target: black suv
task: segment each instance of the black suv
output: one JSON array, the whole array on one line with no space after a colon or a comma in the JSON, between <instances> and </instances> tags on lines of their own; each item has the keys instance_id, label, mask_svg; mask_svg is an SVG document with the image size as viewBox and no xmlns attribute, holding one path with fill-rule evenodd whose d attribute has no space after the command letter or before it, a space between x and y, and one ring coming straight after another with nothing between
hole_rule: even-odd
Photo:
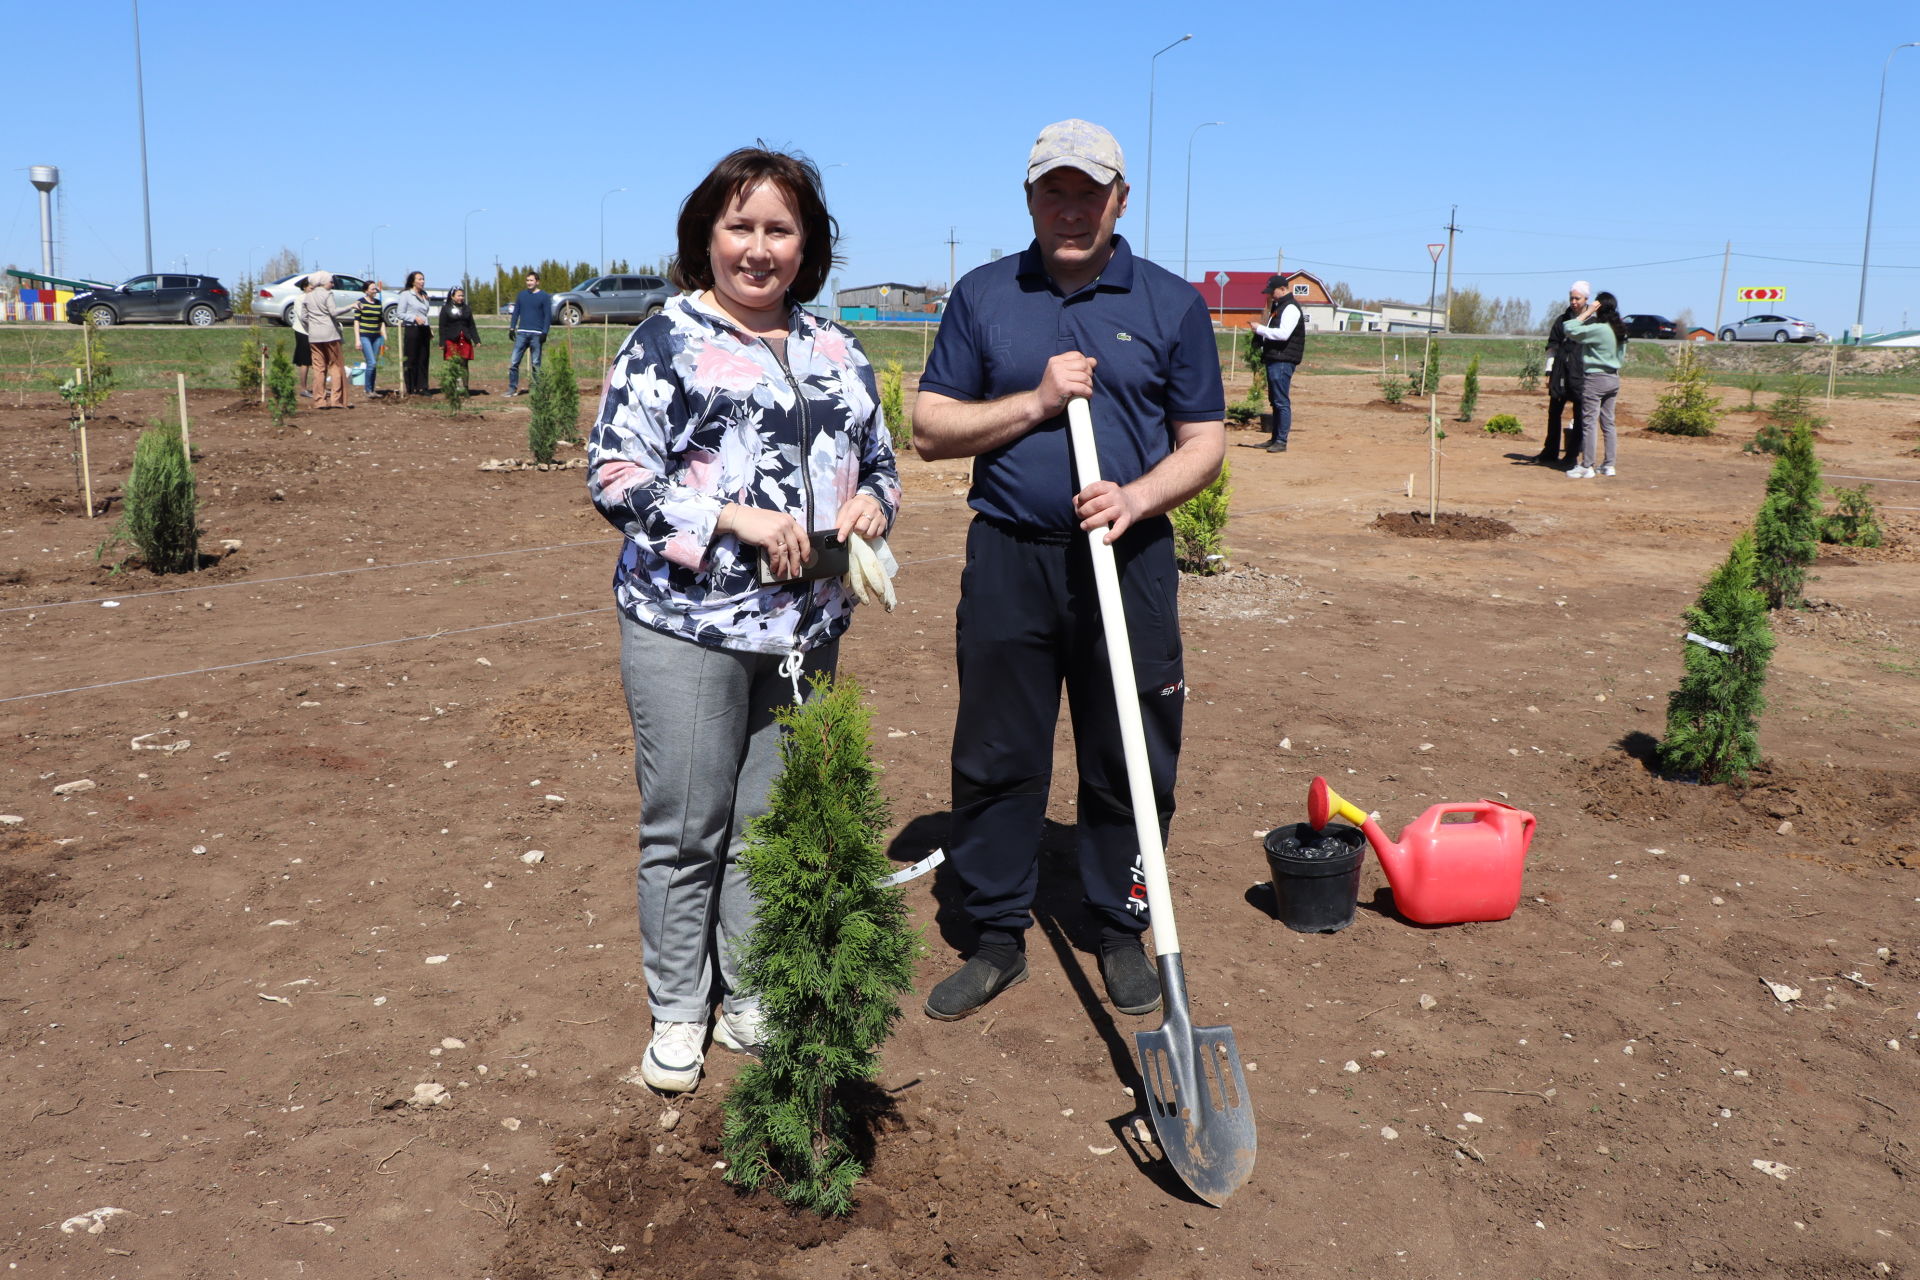
<instances>
[{"instance_id":1,"label":"black suv","mask_svg":"<svg viewBox=\"0 0 1920 1280\"><path fill-rule=\"evenodd\" d=\"M1646 314L1635 314L1622 317L1629 338L1675 339L1677 335L1675 322L1663 316Z\"/></svg>"},{"instance_id":2,"label":"black suv","mask_svg":"<svg viewBox=\"0 0 1920 1280\"><path fill-rule=\"evenodd\" d=\"M78 294L67 303L66 320L75 324L91 321L100 327L136 321L186 323L202 328L231 318L232 300L228 290L214 277L195 275L151 274L135 277L115 287L95 289Z\"/></svg>"},{"instance_id":3,"label":"black suv","mask_svg":"<svg viewBox=\"0 0 1920 1280\"><path fill-rule=\"evenodd\" d=\"M607 275L591 279L552 298L553 318L566 325L621 322L635 323L657 312L678 290L663 278L653 275Z\"/></svg>"}]
</instances>

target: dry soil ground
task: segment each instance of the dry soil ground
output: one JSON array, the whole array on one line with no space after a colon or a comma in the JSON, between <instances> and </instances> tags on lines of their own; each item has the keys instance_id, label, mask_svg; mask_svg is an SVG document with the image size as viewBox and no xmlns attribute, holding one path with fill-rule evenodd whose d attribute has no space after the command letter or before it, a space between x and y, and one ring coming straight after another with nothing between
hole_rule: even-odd
<instances>
[{"instance_id":1,"label":"dry soil ground","mask_svg":"<svg viewBox=\"0 0 1920 1280\"><path fill-rule=\"evenodd\" d=\"M202 396L194 431L208 547L241 546L190 579L101 570L93 553L111 518L82 518L61 406L43 394L0 407L0 624L5 641L0 1100L6 1274L27 1277L442 1277L1241 1276L1920 1276L1920 783L1914 515L1894 512L1895 546L1822 558L1809 609L1779 618L1761 770L1744 789L1664 781L1643 764L1680 664L1680 613L1755 508L1768 465L1722 440L1660 440L1636 430L1657 388L1630 384L1619 477L1578 483L1515 459L1537 447L1542 398L1496 387L1481 412L1517 411L1533 432L1518 444L1456 432L1446 443L1442 508L1512 525L1494 541L1406 539L1373 527L1427 471L1419 416L1379 405L1370 378L1303 375L1293 452L1234 450L1233 573L1185 587L1191 710L1171 857L1197 1021L1234 1027L1259 1117L1259 1165L1225 1209L1197 1203L1132 1131L1135 1020L1103 1005L1066 849L1072 787L1055 789L1032 979L968 1022L928 1022L914 998L885 1054L873 1166L851 1221L822 1224L734 1194L716 1168L718 1102L739 1061L722 1050L670 1129L667 1102L629 1081L647 1034L632 898L634 795L606 587L615 550L575 471L493 473L477 464L524 451L524 409L452 422L430 407L382 403L272 429L256 409ZM1352 928L1296 935L1271 918L1260 834L1301 816L1314 773L1397 828L1439 800L1505 797L1539 816L1520 911L1507 922L1421 929L1401 920L1372 860ZM842 663L869 688L903 864L942 840L964 470L908 461L900 611L858 618ZM1920 479L1920 402L1841 401L1820 448L1830 474ZM122 393L91 433L93 467L111 498L159 393ZM908 891L929 941L921 992L953 963L952 881L936 872ZM1920 508L1911 485L1881 484L1883 502Z\"/></svg>"}]
</instances>

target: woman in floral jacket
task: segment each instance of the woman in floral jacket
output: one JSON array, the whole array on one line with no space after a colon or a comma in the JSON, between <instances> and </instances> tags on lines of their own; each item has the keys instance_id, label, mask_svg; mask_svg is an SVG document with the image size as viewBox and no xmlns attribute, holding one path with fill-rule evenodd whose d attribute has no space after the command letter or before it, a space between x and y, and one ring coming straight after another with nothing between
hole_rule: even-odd
<instances>
[{"instance_id":1,"label":"woman in floral jacket","mask_svg":"<svg viewBox=\"0 0 1920 1280\"><path fill-rule=\"evenodd\" d=\"M795 156L748 147L724 158L681 205L674 279L686 292L632 331L612 365L589 447L589 491L598 510L626 536L612 584L620 613L622 674L636 741L636 776L641 792L639 914L653 1035L641 1068L646 1082L663 1091L689 1091L699 1080L716 984L723 1001L713 1038L740 1052L754 1052L765 1039L757 1001L738 990L737 953L757 908L738 858L748 822L763 812L780 763L777 712L817 672L833 672L854 602L838 576L808 576L816 538L880 537L891 527L901 494L871 365L851 333L802 311L833 267L837 226L824 208L817 168Z\"/></svg>"}]
</instances>

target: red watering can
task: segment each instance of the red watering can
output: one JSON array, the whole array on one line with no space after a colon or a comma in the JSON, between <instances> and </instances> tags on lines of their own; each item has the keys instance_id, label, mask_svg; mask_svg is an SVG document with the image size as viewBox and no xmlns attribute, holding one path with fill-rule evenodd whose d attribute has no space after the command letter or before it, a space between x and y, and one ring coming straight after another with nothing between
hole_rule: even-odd
<instances>
[{"instance_id":1,"label":"red watering can","mask_svg":"<svg viewBox=\"0 0 1920 1280\"><path fill-rule=\"evenodd\" d=\"M1333 791L1323 777L1315 777L1308 793L1308 820L1318 830L1336 815L1359 826L1379 858L1392 889L1397 910L1408 919L1421 925L1505 920L1515 912L1520 898L1523 864L1537 823L1533 814L1500 802L1487 800L1434 805L1405 827L1398 842L1389 841L1377 822Z\"/></svg>"}]
</instances>

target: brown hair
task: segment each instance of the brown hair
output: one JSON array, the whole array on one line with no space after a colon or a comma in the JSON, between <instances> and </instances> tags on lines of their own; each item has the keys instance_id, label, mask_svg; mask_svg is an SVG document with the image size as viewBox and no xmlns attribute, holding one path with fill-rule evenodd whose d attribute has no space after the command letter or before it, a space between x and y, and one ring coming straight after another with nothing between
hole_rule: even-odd
<instances>
[{"instance_id":1,"label":"brown hair","mask_svg":"<svg viewBox=\"0 0 1920 1280\"><path fill-rule=\"evenodd\" d=\"M765 182L772 182L786 195L798 215L803 239L802 264L789 292L792 300L802 303L812 300L823 287L832 268L841 261L834 252L839 236L838 225L824 206L819 169L806 157L757 146L737 149L718 162L682 203L677 226L677 252L668 274L676 286L687 291L710 289L714 282L709 248L714 227L736 198Z\"/></svg>"}]
</instances>

